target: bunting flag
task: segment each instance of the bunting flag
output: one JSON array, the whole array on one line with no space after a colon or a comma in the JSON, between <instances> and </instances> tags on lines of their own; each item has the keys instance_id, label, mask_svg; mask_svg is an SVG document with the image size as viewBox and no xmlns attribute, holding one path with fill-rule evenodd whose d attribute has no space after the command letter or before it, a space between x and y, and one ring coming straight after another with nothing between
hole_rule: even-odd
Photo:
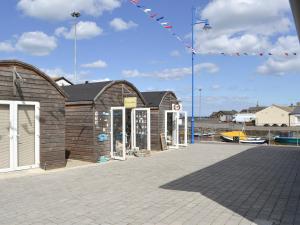
<instances>
[{"instance_id":1,"label":"bunting flag","mask_svg":"<svg viewBox=\"0 0 300 225\"><path fill-rule=\"evenodd\" d=\"M191 44L185 42L183 37L182 39L175 31L174 33L173 26L169 22L165 20L165 16L159 14L154 12L149 8L140 4L141 0L130 0L130 2L138 8L150 18L157 22L160 26L169 31L172 36L173 36L184 45L185 48L189 49L192 53L197 54L204 54L197 51L193 48L192 48ZM232 51L232 53L220 52L221 53L211 52L205 54L212 55L216 55L220 54L223 56L235 56L239 57L244 56L261 56L259 57L268 56L283 56L287 57L292 56L298 56L298 52L285 52L281 53L275 52L277 53L271 52L260 52L256 53L242 52L238 52ZM203 19L205 20L200 20L195 24L202 24L204 25L203 30L206 30L211 28L209 24L207 19Z\"/></svg>"}]
</instances>

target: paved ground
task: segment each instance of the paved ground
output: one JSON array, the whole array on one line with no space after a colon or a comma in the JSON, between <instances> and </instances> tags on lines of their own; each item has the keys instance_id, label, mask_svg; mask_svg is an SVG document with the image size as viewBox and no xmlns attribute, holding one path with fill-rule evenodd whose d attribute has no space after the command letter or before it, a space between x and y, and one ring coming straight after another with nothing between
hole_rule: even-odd
<instances>
[{"instance_id":1,"label":"paved ground","mask_svg":"<svg viewBox=\"0 0 300 225\"><path fill-rule=\"evenodd\" d=\"M0 175L0 224L12 225L17 224L58 224L62 225L73 224L83 225L88 224L130 224L134 225L145 224L202 225L248 225L252 224L263 225L300 225L300 151L295 148L273 148L263 147L257 148L235 145L201 144L187 149L158 153L148 158L131 159L124 162L114 162L101 165L89 165L81 167L41 173L39 172L27 173L23 176Z\"/></svg>"}]
</instances>

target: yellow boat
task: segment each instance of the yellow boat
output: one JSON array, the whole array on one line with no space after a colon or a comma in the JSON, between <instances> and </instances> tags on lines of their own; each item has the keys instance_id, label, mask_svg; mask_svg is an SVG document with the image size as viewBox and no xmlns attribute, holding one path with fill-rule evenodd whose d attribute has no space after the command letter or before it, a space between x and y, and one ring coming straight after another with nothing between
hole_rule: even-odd
<instances>
[{"instance_id":1,"label":"yellow boat","mask_svg":"<svg viewBox=\"0 0 300 225\"><path fill-rule=\"evenodd\" d=\"M267 140L260 137L248 137L244 131L232 131L230 132L225 132L221 133L221 139L226 142L234 142L248 144L262 144L267 143Z\"/></svg>"},{"instance_id":2,"label":"yellow boat","mask_svg":"<svg viewBox=\"0 0 300 225\"><path fill-rule=\"evenodd\" d=\"M221 138L223 141L230 142L239 142L241 140L247 140L248 137L247 136L245 132L241 131L232 131L230 132L225 132L221 133Z\"/></svg>"}]
</instances>

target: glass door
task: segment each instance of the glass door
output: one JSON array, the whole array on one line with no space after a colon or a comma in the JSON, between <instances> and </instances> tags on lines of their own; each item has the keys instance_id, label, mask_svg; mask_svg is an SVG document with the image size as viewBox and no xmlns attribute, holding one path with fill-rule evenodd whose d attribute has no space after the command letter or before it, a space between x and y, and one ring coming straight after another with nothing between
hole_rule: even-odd
<instances>
[{"instance_id":1,"label":"glass door","mask_svg":"<svg viewBox=\"0 0 300 225\"><path fill-rule=\"evenodd\" d=\"M178 112L178 142L179 146L187 146L187 112L185 112L181 111L183 112Z\"/></svg>"},{"instance_id":2,"label":"glass door","mask_svg":"<svg viewBox=\"0 0 300 225\"><path fill-rule=\"evenodd\" d=\"M168 147L171 148L178 148L178 112L176 111L165 111L165 135Z\"/></svg>"},{"instance_id":3,"label":"glass door","mask_svg":"<svg viewBox=\"0 0 300 225\"><path fill-rule=\"evenodd\" d=\"M137 108L132 110L133 117L132 136L133 136L132 140L132 144L133 148L137 148L140 150L151 150L151 126L150 113L150 109L148 108Z\"/></svg>"},{"instance_id":4,"label":"glass door","mask_svg":"<svg viewBox=\"0 0 300 225\"><path fill-rule=\"evenodd\" d=\"M126 140L125 121L125 108L123 107L112 107L111 110L111 156L113 159L124 160L126 159L126 143L125 138Z\"/></svg>"}]
</instances>

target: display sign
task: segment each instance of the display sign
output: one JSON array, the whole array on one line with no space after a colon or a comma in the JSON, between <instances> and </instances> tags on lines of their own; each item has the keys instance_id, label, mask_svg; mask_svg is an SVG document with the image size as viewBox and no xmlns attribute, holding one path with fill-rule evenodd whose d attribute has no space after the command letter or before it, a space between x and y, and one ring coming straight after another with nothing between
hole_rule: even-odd
<instances>
[{"instance_id":1,"label":"display sign","mask_svg":"<svg viewBox=\"0 0 300 225\"><path fill-rule=\"evenodd\" d=\"M125 97L124 100L124 107L127 108L136 108L137 106L137 97Z\"/></svg>"},{"instance_id":2,"label":"display sign","mask_svg":"<svg viewBox=\"0 0 300 225\"><path fill-rule=\"evenodd\" d=\"M180 104L172 104L172 110L177 111L181 111L182 109L182 104L178 103Z\"/></svg>"}]
</instances>

